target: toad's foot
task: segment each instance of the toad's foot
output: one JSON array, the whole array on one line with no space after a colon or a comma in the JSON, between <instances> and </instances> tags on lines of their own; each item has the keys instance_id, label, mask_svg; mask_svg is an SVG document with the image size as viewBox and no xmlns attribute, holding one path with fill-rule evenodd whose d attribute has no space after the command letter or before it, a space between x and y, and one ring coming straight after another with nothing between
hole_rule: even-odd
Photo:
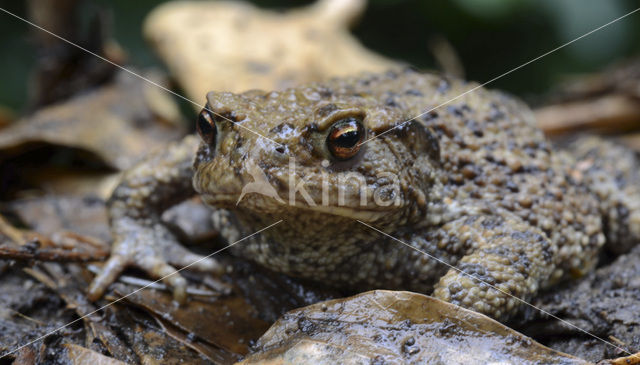
<instances>
[{"instance_id":1,"label":"toad's foot","mask_svg":"<svg viewBox=\"0 0 640 365\"><path fill-rule=\"evenodd\" d=\"M222 274L223 268L216 260L203 256L191 253L180 244L166 227L159 223L148 225L141 224L133 219L127 218L119 221L113 228L115 239L111 256L104 266L99 274L95 277L88 290L88 296L90 300L94 301L101 297L110 284L114 282L123 270L128 267L136 267L142 270L154 279L160 280L173 289L174 299L183 304L186 299L186 280L178 273L185 268Z\"/></svg>"},{"instance_id":2,"label":"toad's foot","mask_svg":"<svg viewBox=\"0 0 640 365\"><path fill-rule=\"evenodd\" d=\"M537 229L519 221L518 217L504 216L474 216L460 219L445 226L452 235L449 239L453 238L476 247L471 254L465 256L436 285L433 295L438 298L488 315L500 320L506 320L515 313L520 305L534 295L547 281L554 268L553 258L556 249L544 234Z\"/></svg>"}]
</instances>

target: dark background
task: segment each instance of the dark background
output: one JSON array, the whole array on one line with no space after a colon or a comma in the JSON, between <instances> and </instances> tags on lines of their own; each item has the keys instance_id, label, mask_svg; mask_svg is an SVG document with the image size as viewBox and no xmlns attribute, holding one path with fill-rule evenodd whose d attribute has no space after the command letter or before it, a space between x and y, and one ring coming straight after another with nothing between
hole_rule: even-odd
<instances>
[{"instance_id":1,"label":"dark background","mask_svg":"<svg viewBox=\"0 0 640 365\"><path fill-rule=\"evenodd\" d=\"M437 68L430 45L434 37L444 37L455 49L461 60L468 79L484 82L635 9L640 3L632 0L454 0L448 1L370 0L366 13L352 31L367 47L389 57L406 61L420 68ZM566 77L599 70L611 63L638 53L640 49L640 11L493 83L491 87L504 89L533 101ZM0 105L21 112L26 106L29 71L35 63L35 51L31 36L34 28L4 13L0 14ZM142 39L141 26L147 13L162 1L90 0L84 7L83 12L94 13L96 9L102 9L109 19L111 33L129 55L129 65L140 67L154 66L163 67ZM259 6L280 9L309 3L309 1L253 0ZM0 0L0 6L25 17L25 2Z\"/></svg>"}]
</instances>

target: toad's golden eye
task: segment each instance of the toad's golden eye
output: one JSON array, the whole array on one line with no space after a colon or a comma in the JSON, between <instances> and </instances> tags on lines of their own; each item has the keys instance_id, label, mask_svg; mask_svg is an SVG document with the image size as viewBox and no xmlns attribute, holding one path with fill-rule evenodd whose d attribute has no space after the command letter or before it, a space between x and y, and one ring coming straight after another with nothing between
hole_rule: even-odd
<instances>
[{"instance_id":1,"label":"toad's golden eye","mask_svg":"<svg viewBox=\"0 0 640 365\"><path fill-rule=\"evenodd\" d=\"M338 121L332 125L326 140L327 147L333 156L339 160L345 160L355 156L360 149L361 144L365 137L365 129L359 120L353 117L349 117Z\"/></svg>"},{"instance_id":2,"label":"toad's golden eye","mask_svg":"<svg viewBox=\"0 0 640 365\"><path fill-rule=\"evenodd\" d=\"M205 107L200 113L197 120L196 127L198 133L203 141L211 147L215 147L216 137L217 131L213 115Z\"/></svg>"}]
</instances>

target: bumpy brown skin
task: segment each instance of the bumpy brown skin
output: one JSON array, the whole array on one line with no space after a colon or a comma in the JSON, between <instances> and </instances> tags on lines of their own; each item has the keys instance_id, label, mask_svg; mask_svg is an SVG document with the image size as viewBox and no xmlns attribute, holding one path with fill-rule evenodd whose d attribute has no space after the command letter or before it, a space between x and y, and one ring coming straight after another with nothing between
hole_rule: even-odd
<instances>
[{"instance_id":1,"label":"bumpy brown skin","mask_svg":"<svg viewBox=\"0 0 640 365\"><path fill-rule=\"evenodd\" d=\"M502 291L526 300L542 289L567 276L579 276L593 267L607 234L624 246L640 239L640 198L637 172L639 164L631 152L617 148L626 157L622 160L608 153L610 146L601 141L584 148L579 142L572 148L579 160L565 152L554 153L525 105L504 94L481 88L398 128L394 127L476 86L471 83L405 70L338 79L279 92L209 93L208 107L226 118L216 118L217 135L215 143L201 145L195 158L193 184L206 202L220 209L215 216L222 234L232 242L282 218L283 222L233 247L234 252L280 272L355 290L378 288L417 290L503 320L511 316L520 304ZM338 162L328 150L325 141L332 123L349 116L361 119L370 139L352 159ZM141 188L126 178L110 203L114 227L129 219L139 223L153 194L136 194ZM244 185L255 181L250 173L258 167L280 195L280 200L250 192L236 205ZM361 224L359 219L502 290L497 291ZM162 188L175 194L171 181L188 173L167 175ZM104 273L99 279L99 293L115 275ZM133 252L143 251L144 241L126 246ZM249 132L253 129L276 143ZM365 198L362 202L361 187L365 186ZM304 179L304 191L297 188Z\"/></svg>"}]
</instances>

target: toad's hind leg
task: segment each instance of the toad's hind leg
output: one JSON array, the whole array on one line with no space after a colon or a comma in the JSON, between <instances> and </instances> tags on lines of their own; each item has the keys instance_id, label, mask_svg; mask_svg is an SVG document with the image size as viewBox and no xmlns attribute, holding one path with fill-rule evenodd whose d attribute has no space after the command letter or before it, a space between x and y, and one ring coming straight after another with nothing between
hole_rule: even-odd
<instances>
[{"instance_id":1,"label":"toad's hind leg","mask_svg":"<svg viewBox=\"0 0 640 365\"><path fill-rule=\"evenodd\" d=\"M606 235L607 247L612 251L619 254L626 252L636 244L640 243L640 160L634 151L618 144L592 136L580 138L569 146L569 152L576 158L577 162L573 171L576 178L584 181L589 189L598 199Z\"/></svg>"},{"instance_id":2,"label":"toad's hind leg","mask_svg":"<svg viewBox=\"0 0 640 365\"><path fill-rule=\"evenodd\" d=\"M540 231L515 217L507 216L474 216L459 219L442 227L450 239L470 247L469 254L465 256L441 278L434 291L433 295L438 298L488 315L499 320L505 320L515 313L524 300L529 300L548 279L555 268L553 259L556 249L547 237Z\"/></svg>"}]
</instances>

